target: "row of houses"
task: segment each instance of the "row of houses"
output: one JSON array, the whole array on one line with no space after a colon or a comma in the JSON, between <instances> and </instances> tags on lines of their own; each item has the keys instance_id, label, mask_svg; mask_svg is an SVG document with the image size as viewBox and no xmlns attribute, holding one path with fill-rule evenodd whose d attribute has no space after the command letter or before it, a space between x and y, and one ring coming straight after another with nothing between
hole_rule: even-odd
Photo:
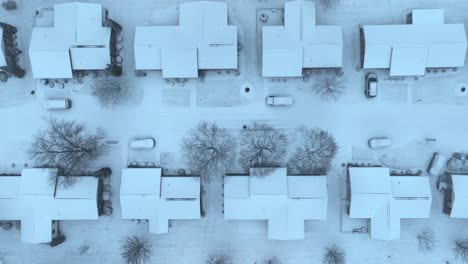
<instances>
[{"instance_id":1,"label":"row of houses","mask_svg":"<svg viewBox=\"0 0 468 264\"><path fill-rule=\"evenodd\" d=\"M207 1L197 1L179 4L179 25L167 26L136 26L134 42L135 69L146 71L161 71L164 78L197 78L199 70L238 69L238 26L228 24L227 3ZM417 9L407 16L407 23L398 25L361 25L359 29L361 66L365 69L390 69L391 76L411 76L424 75L427 68L455 68L464 66L467 44L464 23L445 23L443 9ZM34 78L72 78L75 70L104 70L110 67L112 60L112 30L108 22L107 13L100 4L82 3L55 4L53 25L45 27L37 26L33 29L29 51ZM304 68L341 68L343 64L343 37L341 25L316 25L315 1L302 0L286 2L284 8L284 25L263 25L262 30L262 48L261 55L263 77L301 77ZM0 64L3 56L3 52L0 56Z\"/></svg>"},{"instance_id":2,"label":"row of houses","mask_svg":"<svg viewBox=\"0 0 468 264\"><path fill-rule=\"evenodd\" d=\"M305 221L327 219L328 209L328 189L326 176L302 175L287 175L287 168L268 168L269 174L265 176L264 169L252 168L249 175L229 175L224 177L224 219L229 220L261 220L267 222L269 239L288 240L304 239ZM75 220L98 220L100 213L100 179L93 176L82 176L76 184L69 188L62 188L50 182L50 176L59 173L57 169L23 169L21 176L0 176L0 221L21 221L21 238L26 243L46 243L51 241L52 221ZM390 176L389 168L377 167L349 167L347 178L347 209L345 213L347 218L369 219L369 232L373 239L390 240L399 239L402 219L430 217L432 201L430 181L427 176ZM169 233L170 220L195 220L201 218L202 199L199 176L163 176L161 168L124 168L122 172L120 186L121 219L148 220L149 233L158 234ZM450 199L451 217L458 218L468 218L468 199L465 191L468 184L468 175L453 175Z\"/></svg>"}]
</instances>

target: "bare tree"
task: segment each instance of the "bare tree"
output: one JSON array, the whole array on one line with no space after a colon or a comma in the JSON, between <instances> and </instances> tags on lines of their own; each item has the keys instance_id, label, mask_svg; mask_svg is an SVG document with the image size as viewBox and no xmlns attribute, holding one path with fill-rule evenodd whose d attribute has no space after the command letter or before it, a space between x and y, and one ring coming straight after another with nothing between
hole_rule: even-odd
<instances>
[{"instance_id":1,"label":"bare tree","mask_svg":"<svg viewBox=\"0 0 468 264\"><path fill-rule=\"evenodd\" d=\"M455 243L454 251L455 255L455 258L463 263L468 263L468 239L464 239L466 240L457 240Z\"/></svg>"},{"instance_id":2,"label":"bare tree","mask_svg":"<svg viewBox=\"0 0 468 264\"><path fill-rule=\"evenodd\" d=\"M269 258L268 258L261 263L263 264L281 264L281 261L276 257L271 257Z\"/></svg>"},{"instance_id":3,"label":"bare tree","mask_svg":"<svg viewBox=\"0 0 468 264\"><path fill-rule=\"evenodd\" d=\"M240 144L241 149L240 152L240 163L244 169L255 168L264 168L280 166L287 152L288 142L287 135L279 131L268 125L259 123L254 123L253 125L245 130L241 133Z\"/></svg>"},{"instance_id":4,"label":"bare tree","mask_svg":"<svg viewBox=\"0 0 468 264\"><path fill-rule=\"evenodd\" d=\"M342 79L336 76L330 75L318 78L313 85L313 89L316 94L320 95L321 98L326 101L334 101L338 100L341 96L345 94L346 90L346 87Z\"/></svg>"},{"instance_id":5,"label":"bare tree","mask_svg":"<svg viewBox=\"0 0 468 264\"><path fill-rule=\"evenodd\" d=\"M333 10L338 6L340 1L338 0L319 0L319 4L323 7L324 10Z\"/></svg>"},{"instance_id":6,"label":"bare tree","mask_svg":"<svg viewBox=\"0 0 468 264\"><path fill-rule=\"evenodd\" d=\"M328 247L325 249L325 253L323 257L322 262L324 264L345 264L346 262L346 255L344 250L340 247L336 245L332 245L334 246Z\"/></svg>"},{"instance_id":7,"label":"bare tree","mask_svg":"<svg viewBox=\"0 0 468 264\"><path fill-rule=\"evenodd\" d=\"M437 242L435 238L435 235L433 229L429 228L425 228L425 229L418 233L417 235L419 250L423 252L432 252L435 247Z\"/></svg>"},{"instance_id":8,"label":"bare tree","mask_svg":"<svg viewBox=\"0 0 468 264\"><path fill-rule=\"evenodd\" d=\"M224 129L219 127L216 123L210 123L202 121L190 131L188 136L182 139L182 150L186 158L193 168L201 173L202 176L206 181L217 177L221 177L231 168L235 161L237 144L235 138Z\"/></svg>"},{"instance_id":9,"label":"bare tree","mask_svg":"<svg viewBox=\"0 0 468 264\"><path fill-rule=\"evenodd\" d=\"M141 264L149 262L151 256L152 250L152 246L148 239L142 237L136 236L129 236L124 238L121 245L121 256L126 264Z\"/></svg>"},{"instance_id":10,"label":"bare tree","mask_svg":"<svg viewBox=\"0 0 468 264\"><path fill-rule=\"evenodd\" d=\"M103 80L97 80L91 87L91 94L95 97L97 102L104 108L114 108L121 105L126 103L131 95L132 91L126 82L120 79L116 78L108 78Z\"/></svg>"},{"instance_id":11,"label":"bare tree","mask_svg":"<svg viewBox=\"0 0 468 264\"><path fill-rule=\"evenodd\" d=\"M309 129L301 126L298 131L297 136L294 141L295 143L295 150L288 163L288 168L294 171L305 174L325 174L329 171L331 164L337 153L338 147L335 138L327 131L320 129Z\"/></svg>"},{"instance_id":12,"label":"bare tree","mask_svg":"<svg viewBox=\"0 0 468 264\"><path fill-rule=\"evenodd\" d=\"M105 133L101 130L91 131L83 124L72 121L58 120L52 118L48 120L48 125L47 129L39 131L34 137L28 151L30 158L43 166L47 167L60 168L62 176L70 176L70 177L60 177L60 182L55 174L51 174L51 184L58 183L66 188L76 182L76 177L71 177L74 174L78 174L91 164L105 152L106 146L104 141L105 137Z\"/></svg>"},{"instance_id":13,"label":"bare tree","mask_svg":"<svg viewBox=\"0 0 468 264\"><path fill-rule=\"evenodd\" d=\"M209 256L209 257L205 263L208 264L232 264L232 262L229 256L221 254L217 254L219 255L213 255Z\"/></svg>"}]
</instances>

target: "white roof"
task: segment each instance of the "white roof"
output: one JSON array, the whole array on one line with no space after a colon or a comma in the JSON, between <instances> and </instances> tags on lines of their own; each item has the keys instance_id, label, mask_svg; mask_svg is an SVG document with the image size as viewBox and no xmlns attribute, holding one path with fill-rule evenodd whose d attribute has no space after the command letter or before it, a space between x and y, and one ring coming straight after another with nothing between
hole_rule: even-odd
<instances>
[{"instance_id":1,"label":"white roof","mask_svg":"<svg viewBox=\"0 0 468 264\"><path fill-rule=\"evenodd\" d=\"M123 169L122 173L120 197L122 216L123 219L145 219L149 220L149 232L159 234L168 232L168 221L182 219L200 219L200 177L196 176L187 177L171 176L161 176L161 168L133 168L131 169Z\"/></svg>"},{"instance_id":2,"label":"white roof","mask_svg":"<svg viewBox=\"0 0 468 264\"><path fill-rule=\"evenodd\" d=\"M101 4L81 3L73 2L73 3L54 4L54 27L47 28L41 27L36 27L33 29L29 52L32 66L33 74L35 78L72 78L72 70L100 70L105 69L110 62L110 41L111 27L103 27L103 9Z\"/></svg>"},{"instance_id":3,"label":"white roof","mask_svg":"<svg viewBox=\"0 0 468 264\"><path fill-rule=\"evenodd\" d=\"M200 195L200 177L185 177L171 176L161 177L161 198L170 199L199 199Z\"/></svg>"},{"instance_id":4,"label":"white roof","mask_svg":"<svg viewBox=\"0 0 468 264\"><path fill-rule=\"evenodd\" d=\"M0 67L7 66L5 58L4 49L3 33L3 29L4 28L0 27Z\"/></svg>"},{"instance_id":5,"label":"white roof","mask_svg":"<svg viewBox=\"0 0 468 264\"><path fill-rule=\"evenodd\" d=\"M206 1L198 1L194 2L184 3L179 4L179 26L158 26L136 27L134 47L135 53L135 64L137 70L162 70L163 78L193 78L198 76L198 70L209 69L237 69L237 26L227 25L227 7L226 3Z\"/></svg>"},{"instance_id":6,"label":"white roof","mask_svg":"<svg viewBox=\"0 0 468 264\"><path fill-rule=\"evenodd\" d=\"M142 168L140 169L122 169L121 185L120 194L138 195L158 195L158 197L160 193L161 175L161 168Z\"/></svg>"},{"instance_id":7,"label":"white roof","mask_svg":"<svg viewBox=\"0 0 468 264\"><path fill-rule=\"evenodd\" d=\"M457 67L464 66L467 43L465 29L463 23L455 24L447 24L443 22L443 10L439 9L434 10L426 9L421 10L413 10L412 17L412 24L394 25L364 25L363 28L365 43L364 58L364 68L380 68L385 69L390 68L390 75L401 76L424 75L426 68Z\"/></svg>"},{"instance_id":8,"label":"white roof","mask_svg":"<svg viewBox=\"0 0 468 264\"><path fill-rule=\"evenodd\" d=\"M22 241L30 243L45 243L50 242L52 237L51 220L98 220L97 197L98 179L90 176L82 176L75 185L67 189L60 187L55 187L49 183L49 176L57 173L57 169L23 169L22 176L16 176L0 177L0 186L7 186L12 189L0 188L0 220L21 220L21 233Z\"/></svg>"},{"instance_id":9,"label":"white roof","mask_svg":"<svg viewBox=\"0 0 468 264\"><path fill-rule=\"evenodd\" d=\"M432 198L429 178L421 176L390 176L388 168L374 167L349 167L350 193L350 211L349 213L351 218L370 218L371 224L371 238L386 240L398 239L400 235L400 220L403 218L428 218L430 213Z\"/></svg>"},{"instance_id":10,"label":"white roof","mask_svg":"<svg viewBox=\"0 0 468 264\"><path fill-rule=\"evenodd\" d=\"M454 218L468 218L468 175L452 175L452 181L453 201L452 208L450 216Z\"/></svg>"},{"instance_id":11,"label":"white roof","mask_svg":"<svg viewBox=\"0 0 468 264\"><path fill-rule=\"evenodd\" d=\"M327 193L326 176L287 176L286 168L277 168L270 175L264 176L258 176L255 169L251 169L250 176L240 175L228 176L224 177L224 215L225 219L234 220L267 220L268 224L268 238L273 239L287 240L300 239L304 239L304 220L311 220L326 219L327 213L327 204L328 200Z\"/></svg>"},{"instance_id":12,"label":"white roof","mask_svg":"<svg viewBox=\"0 0 468 264\"><path fill-rule=\"evenodd\" d=\"M263 50L262 61L262 75L265 77L295 77L302 76L302 68L333 68L342 66L343 39L340 26L326 26L316 25L315 10L315 1L291 1L285 3L284 20L284 26L263 26L262 33Z\"/></svg>"}]
</instances>

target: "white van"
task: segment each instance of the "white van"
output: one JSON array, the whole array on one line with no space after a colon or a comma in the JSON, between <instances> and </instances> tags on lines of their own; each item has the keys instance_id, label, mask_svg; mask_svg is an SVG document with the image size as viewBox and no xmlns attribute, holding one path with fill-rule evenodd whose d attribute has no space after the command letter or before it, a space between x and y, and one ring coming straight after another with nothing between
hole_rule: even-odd
<instances>
[{"instance_id":1,"label":"white van","mask_svg":"<svg viewBox=\"0 0 468 264\"><path fill-rule=\"evenodd\" d=\"M154 138L145 138L143 139L136 139L130 142L130 147L133 149L152 149L156 146L156 142Z\"/></svg>"},{"instance_id":2,"label":"white van","mask_svg":"<svg viewBox=\"0 0 468 264\"><path fill-rule=\"evenodd\" d=\"M437 153L434 153L428 166L427 172L431 175L433 176L437 176L441 175L445 166L446 157L441 154L436 152Z\"/></svg>"},{"instance_id":3,"label":"white van","mask_svg":"<svg viewBox=\"0 0 468 264\"><path fill-rule=\"evenodd\" d=\"M70 109L72 105L72 103L70 99L47 99L43 104L45 109L48 110L63 110Z\"/></svg>"},{"instance_id":4,"label":"white van","mask_svg":"<svg viewBox=\"0 0 468 264\"><path fill-rule=\"evenodd\" d=\"M289 106L293 104L293 98L288 96L268 96L266 99L266 104L269 106Z\"/></svg>"}]
</instances>

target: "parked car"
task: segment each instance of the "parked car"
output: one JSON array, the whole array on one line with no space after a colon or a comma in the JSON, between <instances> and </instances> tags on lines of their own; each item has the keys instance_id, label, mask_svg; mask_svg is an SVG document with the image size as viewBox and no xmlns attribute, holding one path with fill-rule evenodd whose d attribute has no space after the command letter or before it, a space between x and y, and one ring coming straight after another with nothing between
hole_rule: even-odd
<instances>
[{"instance_id":1,"label":"parked car","mask_svg":"<svg viewBox=\"0 0 468 264\"><path fill-rule=\"evenodd\" d=\"M72 103L70 99L47 99L44 103L43 105L46 110L64 110L69 109L72 107Z\"/></svg>"},{"instance_id":2,"label":"parked car","mask_svg":"<svg viewBox=\"0 0 468 264\"><path fill-rule=\"evenodd\" d=\"M368 73L366 76L366 80L365 93L368 97L372 98L377 96L377 89L378 83L377 74L373 73Z\"/></svg>"},{"instance_id":3,"label":"parked car","mask_svg":"<svg viewBox=\"0 0 468 264\"><path fill-rule=\"evenodd\" d=\"M446 157L443 155L437 152L435 152L432 157L429 163L427 170L428 173L433 176L439 176L442 172L445 166Z\"/></svg>"},{"instance_id":4,"label":"parked car","mask_svg":"<svg viewBox=\"0 0 468 264\"><path fill-rule=\"evenodd\" d=\"M146 138L142 139L136 139L130 142L130 147L133 149L151 149L155 147L156 146L156 142L154 138Z\"/></svg>"},{"instance_id":5,"label":"parked car","mask_svg":"<svg viewBox=\"0 0 468 264\"><path fill-rule=\"evenodd\" d=\"M293 104L293 98L288 96L268 96L266 99L266 104L269 106L289 106Z\"/></svg>"},{"instance_id":6,"label":"parked car","mask_svg":"<svg viewBox=\"0 0 468 264\"><path fill-rule=\"evenodd\" d=\"M375 137L377 138L372 138L368 140L369 147L373 149L390 147L392 145L392 141L388 138L384 137Z\"/></svg>"}]
</instances>

